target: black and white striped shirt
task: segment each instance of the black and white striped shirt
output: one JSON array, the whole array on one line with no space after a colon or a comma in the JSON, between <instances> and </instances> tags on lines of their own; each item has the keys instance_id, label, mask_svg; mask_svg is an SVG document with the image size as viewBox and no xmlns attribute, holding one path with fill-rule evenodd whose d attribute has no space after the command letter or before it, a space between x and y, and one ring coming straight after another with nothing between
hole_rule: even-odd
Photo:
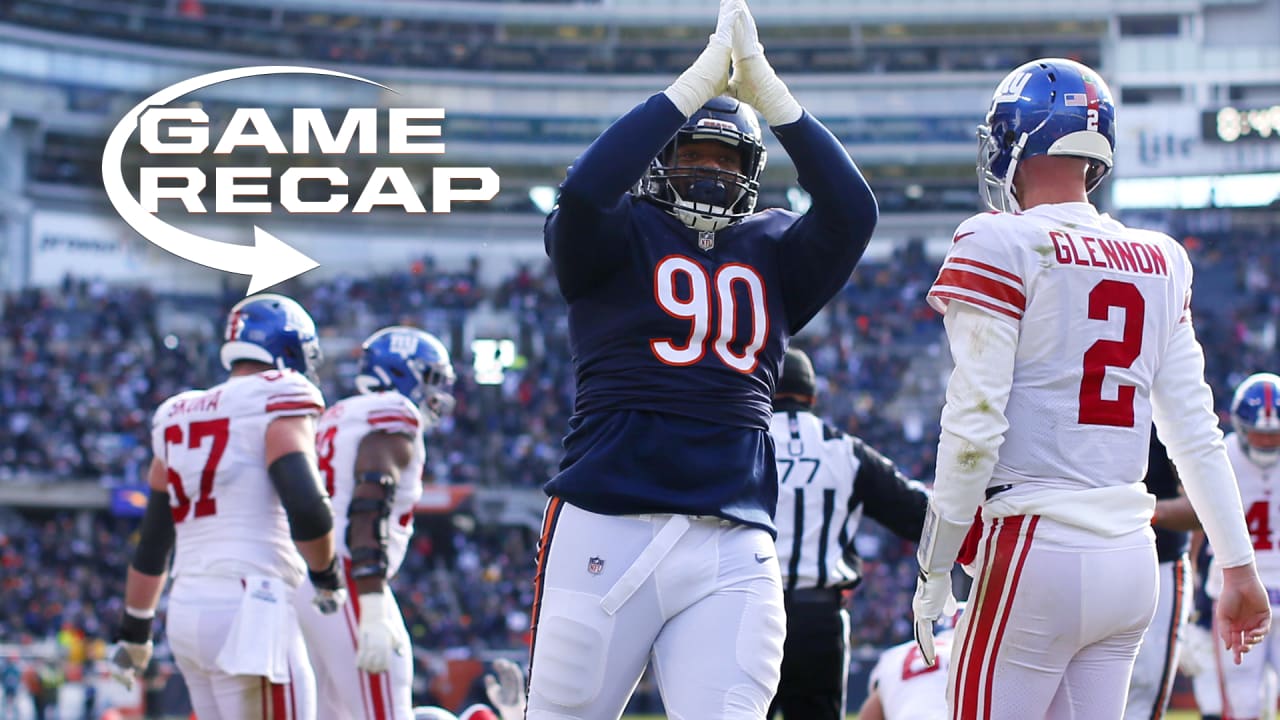
<instances>
[{"instance_id":1,"label":"black and white striped shirt","mask_svg":"<svg viewBox=\"0 0 1280 720\"><path fill-rule=\"evenodd\" d=\"M894 463L859 439L838 431L807 410L797 409L775 411L770 430L775 443L779 491L775 522L778 528L777 551L785 590L853 586L858 580L857 558L852 540L864 513L904 539L916 541L920 538L929 495L924 486L903 474Z\"/></svg>"}]
</instances>

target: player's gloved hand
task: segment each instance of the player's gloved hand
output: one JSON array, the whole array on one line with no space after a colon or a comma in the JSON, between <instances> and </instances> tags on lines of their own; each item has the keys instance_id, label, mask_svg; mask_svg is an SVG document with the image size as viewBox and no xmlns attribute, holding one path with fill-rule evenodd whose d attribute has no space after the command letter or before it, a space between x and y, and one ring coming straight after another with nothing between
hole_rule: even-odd
<instances>
[{"instance_id":1,"label":"player's gloved hand","mask_svg":"<svg viewBox=\"0 0 1280 720\"><path fill-rule=\"evenodd\" d=\"M949 572L936 573L928 576L922 571L919 576L912 604L915 638L925 663L932 668L936 663L936 656L934 640L934 624L943 615L954 615L957 608L951 585L951 577Z\"/></svg>"},{"instance_id":2,"label":"player's gloved hand","mask_svg":"<svg viewBox=\"0 0 1280 720\"><path fill-rule=\"evenodd\" d=\"M323 614L329 615L337 612L347 598L347 593L338 570L336 555L324 570L316 571L308 569L309 578L316 592L312 599L314 606Z\"/></svg>"},{"instance_id":3,"label":"player's gloved hand","mask_svg":"<svg viewBox=\"0 0 1280 720\"><path fill-rule=\"evenodd\" d=\"M491 704L498 710L502 720L521 720L524 716L526 704L525 691L525 677L520 665L501 657L492 661L496 674L486 674L484 680L487 696Z\"/></svg>"},{"instance_id":4,"label":"player's gloved hand","mask_svg":"<svg viewBox=\"0 0 1280 720\"><path fill-rule=\"evenodd\" d=\"M359 598L360 615L356 662L357 668L372 673L379 673L387 671L391 663L393 655L400 655L404 650L402 641L395 632L388 614L387 595L381 591L374 593L360 593Z\"/></svg>"},{"instance_id":5,"label":"player's gloved hand","mask_svg":"<svg viewBox=\"0 0 1280 720\"><path fill-rule=\"evenodd\" d=\"M681 113L689 117L711 99L725 93L728 84L734 29L738 17L745 8L743 0L721 0L716 30L710 37L706 48L688 69L677 78L664 92Z\"/></svg>"},{"instance_id":6,"label":"player's gloved hand","mask_svg":"<svg viewBox=\"0 0 1280 720\"><path fill-rule=\"evenodd\" d=\"M141 677L148 665L153 651L151 633L154 611L141 611L127 608L112 644L106 651L106 657L111 675L127 689L132 690L135 678Z\"/></svg>"},{"instance_id":7,"label":"player's gloved hand","mask_svg":"<svg viewBox=\"0 0 1280 720\"><path fill-rule=\"evenodd\" d=\"M731 95L757 109L770 126L784 125L799 120L803 112L802 108L765 58L754 19L743 0L734 34L732 55L733 73L729 81L728 90Z\"/></svg>"},{"instance_id":8,"label":"player's gloved hand","mask_svg":"<svg viewBox=\"0 0 1280 720\"><path fill-rule=\"evenodd\" d=\"M1213 663L1213 655L1215 651L1213 645L1214 640L1211 632L1197 623L1188 623L1183 629L1183 645L1179 655L1178 668L1186 677L1192 677L1206 670Z\"/></svg>"}]
</instances>

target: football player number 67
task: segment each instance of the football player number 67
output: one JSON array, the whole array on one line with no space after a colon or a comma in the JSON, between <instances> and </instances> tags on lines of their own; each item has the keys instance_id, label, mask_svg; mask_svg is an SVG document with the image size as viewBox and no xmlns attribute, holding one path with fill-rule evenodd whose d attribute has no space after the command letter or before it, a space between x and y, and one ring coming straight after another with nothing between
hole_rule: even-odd
<instances>
[{"instance_id":1,"label":"football player number 67","mask_svg":"<svg viewBox=\"0 0 1280 720\"><path fill-rule=\"evenodd\" d=\"M229 418L191 422L185 437L187 449L199 449L207 439L211 439L210 450L201 472L198 496L194 503L194 517L199 518L215 514L217 510L216 500L213 496L214 482L218 465L228 444L229 434ZM184 486L184 479L169 464L168 481L176 503L171 509L174 522L181 522L187 518L192 502ZM170 425L164 429L165 446L175 445L182 449L185 442L182 425Z\"/></svg>"},{"instance_id":2,"label":"football player number 67","mask_svg":"<svg viewBox=\"0 0 1280 720\"><path fill-rule=\"evenodd\" d=\"M672 317L689 320L691 325L688 338L678 343L674 338L651 339L650 346L655 356L665 364L679 366L695 364L704 357L708 337L714 331L713 351L726 366L743 373L753 372L757 364L757 356L765 344L768 332L768 321L763 280L753 268L739 264L727 264L719 268L712 279L700 264L684 256L672 255L662 259L655 268L655 298L661 308ZM730 345L737 337L737 310L734 290L739 287L745 290L751 318L750 338L742 352L737 354ZM677 293L677 277L685 279L688 289L684 298Z\"/></svg>"},{"instance_id":3,"label":"football player number 67","mask_svg":"<svg viewBox=\"0 0 1280 720\"><path fill-rule=\"evenodd\" d=\"M1083 424L1122 427L1133 427L1135 386L1118 384L1115 399L1104 398L1102 392L1107 367L1130 368L1141 352L1146 301L1133 283L1107 279L1098 283L1089 293L1088 306L1088 317L1093 320L1107 321L1112 308L1120 308L1125 315L1121 340L1099 339L1083 355L1083 375L1080 386L1078 423Z\"/></svg>"}]
</instances>

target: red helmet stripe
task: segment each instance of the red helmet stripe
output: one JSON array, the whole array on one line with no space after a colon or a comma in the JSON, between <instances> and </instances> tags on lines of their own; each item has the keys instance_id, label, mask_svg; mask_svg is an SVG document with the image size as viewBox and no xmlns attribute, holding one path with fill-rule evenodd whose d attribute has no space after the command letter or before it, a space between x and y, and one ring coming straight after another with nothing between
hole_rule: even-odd
<instances>
[{"instance_id":1,"label":"red helmet stripe","mask_svg":"<svg viewBox=\"0 0 1280 720\"><path fill-rule=\"evenodd\" d=\"M1262 383L1264 393L1263 406L1264 417L1270 420L1272 417L1274 408L1273 407L1275 401L1273 387L1272 383L1267 382ZM1270 422L1266 424L1270 427Z\"/></svg>"}]
</instances>

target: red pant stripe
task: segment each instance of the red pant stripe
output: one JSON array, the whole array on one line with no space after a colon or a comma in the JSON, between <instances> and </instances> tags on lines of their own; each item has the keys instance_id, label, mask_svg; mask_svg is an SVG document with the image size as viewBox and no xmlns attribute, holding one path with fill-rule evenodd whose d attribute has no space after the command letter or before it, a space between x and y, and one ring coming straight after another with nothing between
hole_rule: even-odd
<instances>
[{"instance_id":1,"label":"red pant stripe","mask_svg":"<svg viewBox=\"0 0 1280 720\"><path fill-rule=\"evenodd\" d=\"M1032 516L1027 528L1009 586L989 659L986 681L984 691L987 696L984 708L984 718L990 718L992 710L992 691L994 683L994 674L997 657L1012 608L1021 574L1032 543L1035 528L1038 522L1039 516Z\"/></svg>"}]
</instances>

